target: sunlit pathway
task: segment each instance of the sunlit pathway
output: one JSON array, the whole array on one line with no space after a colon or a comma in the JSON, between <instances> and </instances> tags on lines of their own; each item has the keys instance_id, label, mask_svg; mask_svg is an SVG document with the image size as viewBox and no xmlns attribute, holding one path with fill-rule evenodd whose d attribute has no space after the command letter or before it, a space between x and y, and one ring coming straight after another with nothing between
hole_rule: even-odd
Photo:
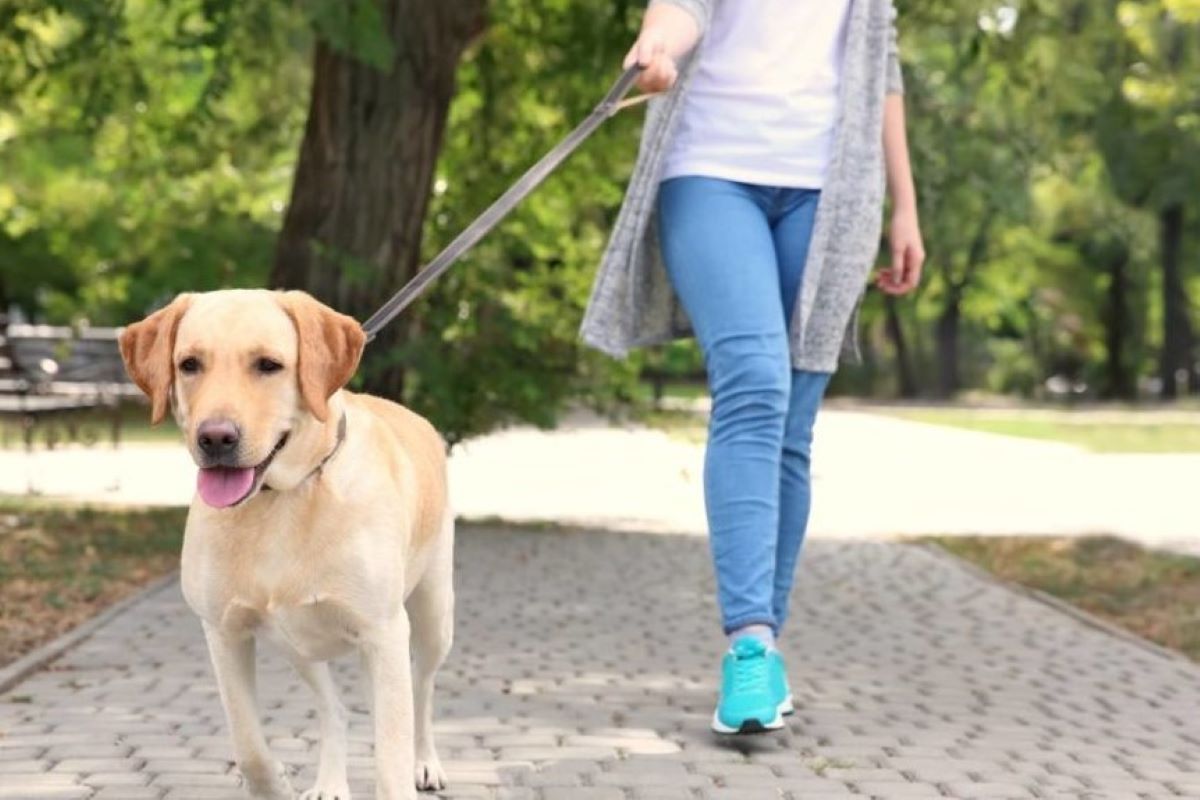
<instances>
[{"instance_id":1,"label":"sunlit pathway","mask_svg":"<svg viewBox=\"0 0 1200 800\"><path fill-rule=\"evenodd\" d=\"M919 423L877 414L829 408L819 418L814 455L815 503L812 529L814 537L871 538L944 533L1077 535L1108 532L1147 543L1200 551L1200 530L1195 523L1195 476L1200 474L1200 455L1096 455L1071 446ZM546 521L616 529L703 533L702 444L647 428L614 426L590 417L575 417L553 432L520 427L478 437L456 448L451 458L451 485L458 513L471 517ZM46 494L113 502L186 504L191 496L195 468L179 445L140 446L112 450L67 450L28 457L19 452L0 451L0 493L24 492L30 482Z\"/></svg>"},{"instance_id":2,"label":"sunlit pathway","mask_svg":"<svg viewBox=\"0 0 1200 800\"><path fill-rule=\"evenodd\" d=\"M825 797L1200 798L1200 667L1095 628L992 583L914 545L817 541L805 556L793 624L785 639L799 709L788 733L722 745L707 733L721 640L715 629L707 548L700 538L591 532L549 533L470 529L460 536L458 633L455 651L441 679L437 729L453 785L443 797L519 800L796 800ZM0 798L194 799L240 797L199 627L173 584L131 607L65 656L0 697ZM275 752L295 771L294 785L305 789L313 774L315 724L309 695L271 658L260 674L264 713ZM371 797L368 715L353 714L351 780L358 798ZM351 707L363 712L352 661L338 671Z\"/></svg>"}]
</instances>

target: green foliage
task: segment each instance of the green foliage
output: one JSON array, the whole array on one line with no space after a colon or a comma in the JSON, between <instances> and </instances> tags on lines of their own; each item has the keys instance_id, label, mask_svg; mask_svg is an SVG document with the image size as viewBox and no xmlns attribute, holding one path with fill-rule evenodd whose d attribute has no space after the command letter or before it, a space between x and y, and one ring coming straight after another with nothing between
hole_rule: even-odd
<instances>
[{"instance_id":1,"label":"green foliage","mask_svg":"<svg viewBox=\"0 0 1200 800\"><path fill-rule=\"evenodd\" d=\"M569 397L580 396L598 405L633 396L632 383L639 361L619 363L582 347L576 335L598 262L636 154L640 112L623 114L607 123L505 221L438 282L427 299L421 299L419 330L399 356L412 370L405 401L434 419L451 440L514 418L548 426ZM488 32L463 62L426 225L425 251L430 258L586 115L619 74L621 59L636 29L637 15L608 0L531 4L523 0L494 0Z\"/></svg>"},{"instance_id":2,"label":"green foliage","mask_svg":"<svg viewBox=\"0 0 1200 800\"><path fill-rule=\"evenodd\" d=\"M394 55L394 44L388 39L379 6L374 0L303 0L301 5L319 35L336 51L356 57L366 63L387 72Z\"/></svg>"},{"instance_id":3,"label":"green foliage","mask_svg":"<svg viewBox=\"0 0 1200 800\"><path fill-rule=\"evenodd\" d=\"M19 76L6 85L0 123L0 301L18 303L54 322L88 317L95 323L118 323L133 317L178 291L260 283L264 277L290 176L303 115L307 79L305 19L269 0L223 4L197 0L164 3L153 0L129 0L123 3L27 3L0 22L0 73Z\"/></svg>"},{"instance_id":4,"label":"green foliage","mask_svg":"<svg viewBox=\"0 0 1200 800\"><path fill-rule=\"evenodd\" d=\"M909 133L929 258L926 283L915 301L899 304L912 365L928 393L947 368L938 341L957 312L959 387L1040 396L1049 377L1061 374L1099 394L1126 393L1134 388L1116 386L1115 358L1136 378L1153 375L1161 322L1156 269L1159 256L1152 216L1142 211L1172 200L1193 203L1185 187L1196 185L1200 131L1195 124L1198 27L1189 3L1072 2L960 3L915 0L899 6L908 87ZM879 299L867 302L868 343L876 360L873 389L879 392L878 363L892 352ZM1114 308L1113 283L1118 280L1120 309Z\"/></svg>"},{"instance_id":5,"label":"green foliage","mask_svg":"<svg viewBox=\"0 0 1200 800\"><path fill-rule=\"evenodd\" d=\"M1163 317L1155 213L1167 203L1183 204L1190 227L1183 247L1186 285L1196 291L1196 187L1200 179L1200 10L1197 0L1021 0L899 0L910 136L929 260L926 284L916 298L895 304L917 390L932 394L955 365L960 387L1039 396L1051 375L1063 375L1095 392L1114 391L1123 369L1131 380L1154 375ZM307 113L313 37L386 72L395 54L373 0L10 0L0 8L0 308L16 303L43 320L120 323L137 316L177 291L261 284L266 279ZM608 123L410 311L408 345L394 353L372 353L368 369L395 358L408 368L404 400L432 418L453 440L516 418L547 425L573 399L607 407L645 397L635 384L640 371L687 377L703 367L694 344L678 344L616 362L580 346L577 327L636 152L641 110ZM610 84L636 29L643 4L616 0L492 0L487 31L462 62L425 229L425 253L430 257L589 111ZM840 376L842 390L892 394L897 352L880 297L871 292L864 313L867 367ZM956 365L937 346L950 330L958 336ZM379 286L380 301L398 286Z\"/></svg>"},{"instance_id":6,"label":"green foliage","mask_svg":"<svg viewBox=\"0 0 1200 800\"><path fill-rule=\"evenodd\" d=\"M1159 0L1155 2L1111 2L1118 26L1103 27L1088 40L1099 55L1117 55L1100 65L1108 80L1099 94L1101 105L1097 139L1121 196L1134 204L1158 208L1192 199L1200 174L1200 20L1193 3L1180 0ZM1092 9L1093 14L1105 9Z\"/></svg>"}]
</instances>

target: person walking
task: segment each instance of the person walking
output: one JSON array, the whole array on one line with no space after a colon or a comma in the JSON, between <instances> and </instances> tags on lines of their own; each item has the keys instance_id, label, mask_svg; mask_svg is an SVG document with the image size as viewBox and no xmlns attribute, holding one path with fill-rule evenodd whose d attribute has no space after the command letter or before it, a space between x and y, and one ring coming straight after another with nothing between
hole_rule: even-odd
<instances>
[{"instance_id":1,"label":"person walking","mask_svg":"<svg viewBox=\"0 0 1200 800\"><path fill-rule=\"evenodd\" d=\"M892 0L651 0L625 66L641 65L640 88L664 94L650 101L636 165L595 281L580 333L585 343L611 354L695 334L704 356L712 404L704 473L705 500L721 618L731 646L722 658L720 692L711 727L719 733L753 733L778 729L793 706L783 659L775 645L784 623L811 502L810 458L814 418L843 350L855 351L854 319L878 252L886 184L891 194L891 264L874 279L884 293L901 296L918 286L924 257L905 130L905 115Z\"/></svg>"}]
</instances>

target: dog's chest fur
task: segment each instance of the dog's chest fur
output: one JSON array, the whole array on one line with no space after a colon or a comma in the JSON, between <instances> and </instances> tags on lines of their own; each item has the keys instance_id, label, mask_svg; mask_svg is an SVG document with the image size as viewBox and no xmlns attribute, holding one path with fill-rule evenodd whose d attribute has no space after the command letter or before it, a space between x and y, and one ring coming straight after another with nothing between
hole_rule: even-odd
<instances>
[{"instance_id":1,"label":"dog's chest fur","mask_svg":"<svg viewBox=\"0 0 1200 800\"><path fill-rule=\"evenodd\" d=\"M227 521L216 527L210 520L194 526L190 517L184 545L182 578L185 598L203 620L229 633L262 635L304 660L329 659L355 647L379 620L388 619L402 599L402 572L394 562L397 551L377 552L369 545L382 539L358 528L352 515L341 518L341 525L293 514L272 516L269 507L238 525Z\"/></svg>"}]
</instances>

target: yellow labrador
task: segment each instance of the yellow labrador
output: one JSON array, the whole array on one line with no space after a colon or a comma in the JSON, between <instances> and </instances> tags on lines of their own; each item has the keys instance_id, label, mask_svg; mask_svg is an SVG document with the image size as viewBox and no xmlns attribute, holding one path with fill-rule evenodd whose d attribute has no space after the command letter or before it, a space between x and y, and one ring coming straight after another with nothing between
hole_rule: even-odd
<instances>
[{"instance_id":1,"label":"yellow labrador","mask_svg":"<svg viewBox=\"0 0 1200 800\"><path fill-rule=\"evenodd\" d=\"M373 698L377 798L414 798L418 789L440 789L446 780L432 738L432 699L435 675L451 645L453 622L452 554L454 521L447 500L444 445L433 427L418 415L392 402L342 389L357 367L365 339L359 324L300 292L237 290L181 295L167 307L124 330L119 344L129 374L151 400L154 423L172 409L199 472L183 545L181 582L187 603L201 619L233 741L234 753L250 796L275 800L295 797L281 766L270 754L255 707L255 636L263 636L279 646L317 696L321 743L316 786L301 795L304 800L347 800L346 712L336 696L326 661L352 649L360 653Z\"/></svg>"}]
</instances>

